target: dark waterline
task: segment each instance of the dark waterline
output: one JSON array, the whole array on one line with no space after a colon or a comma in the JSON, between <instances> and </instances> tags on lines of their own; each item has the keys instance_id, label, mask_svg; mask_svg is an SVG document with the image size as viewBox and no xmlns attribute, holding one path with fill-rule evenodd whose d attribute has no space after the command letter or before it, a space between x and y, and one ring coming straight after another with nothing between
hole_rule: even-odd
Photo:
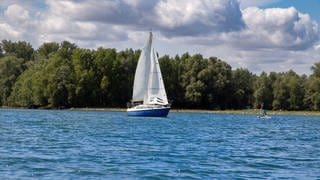
<instances>
[{"instance_id":1,"label":"dark waterline","mask_svg":"<svg viewBox=\"0 0 320 180\"><path fill-rule=\"evenodd\" d=\"M273 116L269 119L257 119L255 115L223 114L193 113L169 113L168 118L141 118L127 117L125 112L87 111L26 110L0 109L0 179L103 179L149 179L180 179L198 179L263 178L320 179L320 116L284 115Z\"/></svg>"}]
</instances>

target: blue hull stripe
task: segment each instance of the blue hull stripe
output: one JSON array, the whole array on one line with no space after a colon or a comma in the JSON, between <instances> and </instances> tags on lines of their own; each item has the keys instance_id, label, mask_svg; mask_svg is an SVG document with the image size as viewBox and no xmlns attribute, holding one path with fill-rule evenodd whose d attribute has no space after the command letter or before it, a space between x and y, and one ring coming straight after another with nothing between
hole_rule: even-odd
<instances>
[{"instance_id":1,"label":"blue hull stripe","mask_svg":"<svg viewBox=\"0 0 320 180\"><path fill-rule=\"evenodd\" d=\"M136 110L134 111L127 111L128 116L140 116L157 117L166 117L168 115L170 108L168 107L169 108L153 109Z\"/></svg>"}]
</instances>

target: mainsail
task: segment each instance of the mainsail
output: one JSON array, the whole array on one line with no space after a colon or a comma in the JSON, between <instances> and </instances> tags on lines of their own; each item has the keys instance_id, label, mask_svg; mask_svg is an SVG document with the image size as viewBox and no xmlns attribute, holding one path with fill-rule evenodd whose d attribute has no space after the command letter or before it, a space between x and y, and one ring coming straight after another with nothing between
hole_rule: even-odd
<instances>
[{"instance_id":1,"label":"mainsail","mask_svg":"<svg viewBox=\"0 0 320 180\"><path fill-rule=\"evenodd\" d=\"M135 102L139 101L143 101L148 88L148 84L150 69L151 59L150 61L151 51L152 38L152 34L150 31L149 37L143 49L139 58L138 63L135 74L133 90L133 94L132 101Z\"/></svg>"}]
</instances>

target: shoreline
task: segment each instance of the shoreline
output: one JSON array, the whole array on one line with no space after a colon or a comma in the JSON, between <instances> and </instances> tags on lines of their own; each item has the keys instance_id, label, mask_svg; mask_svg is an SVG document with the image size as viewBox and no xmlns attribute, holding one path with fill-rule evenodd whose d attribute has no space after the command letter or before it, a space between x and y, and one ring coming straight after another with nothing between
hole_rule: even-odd
<instances>
[{"instance_id":1,"label":"shoreline","mask_svg":"<svg viewBox=\"0 0 320 180\"><path fill-rule=\"evenodd\" d=\"M253 109L233 110L214 110L194 109L171 109L170 112L174 112L176 113L180 112L193 113L209 113L234 114L259 114L260 109ZM62 109L56 108L35 108L38 110L67 110L92 111L114 111L125 112L127 108L110 108L106 107L102 108L91 108L87 107L85 108L66 108ZM268 110L268 115L311 115L320 116L320 111L298 111L278 110ZM31 108L19 107L12 107L2 106L0 109L25 109L27 110Z\"/></svg>"},{"instance_id":2,"label":"shoreline","mask_svg":"<svg viewBox=\"0 0 320 180\"><path fill-rule=\"evenodd\" d=\"M175 112L193 112L198 113L196 112L203 113L213 113L230 114L259 114L260 110L261 109L252 109L234 110L202 110L184 109L173 109L170 111ZM279 110L267 110L268 114L269 115L313 115L320 116L320 112L318 111L297 111Z\"/></svg>"}]
</instances>

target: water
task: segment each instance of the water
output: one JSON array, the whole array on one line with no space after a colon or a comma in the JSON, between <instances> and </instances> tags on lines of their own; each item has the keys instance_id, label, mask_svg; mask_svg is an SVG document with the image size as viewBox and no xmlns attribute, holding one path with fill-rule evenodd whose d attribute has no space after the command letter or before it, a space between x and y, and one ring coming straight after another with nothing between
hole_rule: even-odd
<instances>
[{"instance_id":1,"label":"water","mask_svg":"<svg viewBox=\"0 0 320 180\"><path fill-rule=\"evenodd\" d=\"M311 116L278 115L268 119L257 119L255 115L191 113L170 113L168 118L130 118L123 112L84 111L21 110L0 109L0 179L124 179L234 179L260 178L277 179L281 178L296 179L320 179L320 116Z\"/></svg>"}]
</instances>

